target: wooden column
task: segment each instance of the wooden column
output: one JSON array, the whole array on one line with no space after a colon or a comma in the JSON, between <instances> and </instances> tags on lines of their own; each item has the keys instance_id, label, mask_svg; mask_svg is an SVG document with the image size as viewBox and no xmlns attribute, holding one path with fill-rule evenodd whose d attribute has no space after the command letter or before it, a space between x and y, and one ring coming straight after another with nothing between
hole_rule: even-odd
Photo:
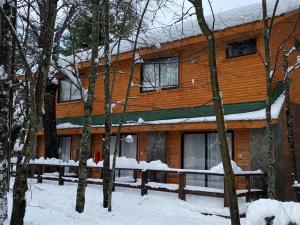
<instances>
[{"instance_id":1,"label":"wooden column","mask_svg":"<svg viewBox=\"0 0 300 225\"><path fill-rule=\"evenodd\" d=\"M179 183L178 194L179 199L184 200L186 200L186 193L185 189L186 185L186 174L181 172L179 172L178 175L179 180L178 183Z\"/></svg>"},{"instance_id":2,"label":"wooden column","mask_svg":"<svg viewBox=\"0 0 300 225\"><path fill-rule=\"evenodd\" d=\"M59 166L59 177L58 181L59 185L64 185L64 179L63 179L65 168L64 166Z\"/></svg>"},{"instance_id":3,"label":"wooden column","mask_svg":"<svg viewBox=\"0 0 300 225\"><path fill-rule=\"evenodd\" d=\"M147 188L146 184L148 183L148 172L146 171L142 171L142 175L140 176L142 176L141 181L141 195L143 196L147 194Z\"/></svg>"},{"instance_id":4,"label":"wooden column","mask_svg":"<svg viewBox=\"0 0 300 225\"><path fill-rule=\"evenodd\" d=\"M246 177L246 185L247 191L246 198L246 202L250 202L251 200L251 181L250 176L246 176L245 179Z\"/></svg>"},{"instance_id":5,"label":"wooden column","mask_svg":"<svg viewBox=\"0 0 300 225\"><path fill-rule=\"evenodd\" d=\"M37 168L38 177L37 178L37 183L42 183L42 176L41 176L43 173L43 166L42 165L38 165Z\"/></svg>"}]
</instances>

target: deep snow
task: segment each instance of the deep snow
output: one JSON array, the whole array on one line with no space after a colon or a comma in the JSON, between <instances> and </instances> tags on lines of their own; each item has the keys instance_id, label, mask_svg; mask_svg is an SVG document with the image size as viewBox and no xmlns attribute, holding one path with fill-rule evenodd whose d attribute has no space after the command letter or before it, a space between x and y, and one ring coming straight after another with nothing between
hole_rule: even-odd
<instances>
[{"instance_id":1,"label":"deep snow","mask_svg":"<svg viewBox=\"0 0 300 225\"><path fill-rule=\"evenodd\" d=\"M142 197L138 189L117 188L113 195L113 212L109 213L101 207L102 199L102 187L97 185L88 185L86 192L86 207L84 213L80 214L74 211L75 205L77 184L73 183L67 183L63 186L58 186L56 181L43 181L43 184L36 184L36 180L29 180L29 190L27 193L27 211L25 217L25 225L85 225L90 224L113 225L188 225L230 225L230 220L222 217L214 216L208 216L200 213L221 212L229 213L229 209L223 207L223 199L217 198L195 196L187 195L187 201L178 200L177 194L149 191L149 194ZM274 225L284 225L291 220L300 225L300 203L279 202L274 200L261 199L249 205L240 199L240 212L247 212L247 216L241 220L242 225L261 225L264 217L275 215ZM9 216L11 211L11 207L12 191L9 194ZM9 225L7 220L4 225Z\"/></svg>"}]
</instances>

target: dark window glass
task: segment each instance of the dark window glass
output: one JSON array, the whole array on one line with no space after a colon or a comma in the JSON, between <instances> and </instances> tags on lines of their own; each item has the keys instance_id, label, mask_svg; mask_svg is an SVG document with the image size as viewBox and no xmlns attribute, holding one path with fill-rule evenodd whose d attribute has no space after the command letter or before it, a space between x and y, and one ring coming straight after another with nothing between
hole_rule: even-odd
<instances>
[{"instance_id":1,"label":"dark window glass","mask_svg":"<svg viewBox=\"0 0 300 225\"><path fill-rule=\"evenodd\" d=\"M176 58L171 58L165 59L146 62L143 64L142 71L142 91L152 91L162 87L162 89L178 87L179 65L178 58L174 57Z\"/></svg>"},{"instance_id":2,"label":"dark window glass","mask_svg":"<svg viewBox=\"0 0 300 225\"><path fill-rule=\"evenodd\" d=\"M297 51L300 51L300 39L295 39L295 47Z\"/></svg>"},{"instance_id":3,"label":"dark window glass","mask_svg":"<svg viewBox=\"0 0 300 225\"><path fill-rule=\"evenodd\" d=\"M237 57L256 53L256 39L249 39L243 41L235 42L227 44L226 53L226 57L229 58Z\"/></svg>"}]
</instances>

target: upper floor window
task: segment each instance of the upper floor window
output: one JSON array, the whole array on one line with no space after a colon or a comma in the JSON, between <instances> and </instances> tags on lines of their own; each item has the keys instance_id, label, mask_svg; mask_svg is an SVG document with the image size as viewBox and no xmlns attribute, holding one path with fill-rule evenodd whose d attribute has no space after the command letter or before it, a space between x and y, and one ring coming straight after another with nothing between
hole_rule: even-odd
<instances>
[{"instance_id":1,"label":"upper floor window","mask_svg":"<svg viewBox=\"0 0 300 225\"><path fill-rule=\"evenodd\" d=\"M234 42L227 44L226 51L226 57L229 58L237 57L246 55L255 54L256 52L256 39L248 39L246 40Z\"/></svg>"},{"instance_id":2,"label":"upper floor window","mask_svg":"<svg viewBox=\"0 0 300 225\"><path fill-rule=\"evenodd\" d=\"M76 80L78 79L74 79L74 81L70 79L64 79L60 81L60 83L59 98L60 102L72 101L76 100L80 100L81 98L82 74L80 74L78 78L80 79Z\"/></svg>"},{"instance_id":3,"label":"upper floor window","mask_svg":"<svg viewBox=\"0 0 300 225\"><path fill-rule=\"evenodd\" d=\"M142 91L151 91L155 90L159 88L164 89L178 87L179 75L179 61L177 57L172 57L174 58L169 58L165 59L149 61L150 62L145 62L142 67Z\"/></svg>"}]
</instances>

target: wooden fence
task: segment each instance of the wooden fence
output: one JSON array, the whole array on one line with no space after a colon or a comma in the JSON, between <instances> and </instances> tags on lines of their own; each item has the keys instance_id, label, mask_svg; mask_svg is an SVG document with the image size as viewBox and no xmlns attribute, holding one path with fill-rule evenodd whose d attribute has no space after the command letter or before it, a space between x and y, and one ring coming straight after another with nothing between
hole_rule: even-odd
<instances>
[{"instance_id":1,"label":"wooden fence","mask_svg":"<svg viewBox=\"0 0 300 225\"><path fill-rule=\"evenodd\" d=\"M228 205L227 191L225 183L223 189L219 189L203 187L187 186L186 181L186 176L191 174L198 175L223 177L224 180L224 174L220 173L215 173L210 171L177 169L151 169L129 168L115 168L118 170L133 171L133 175L134 183L119 182L115 179L114 186L140 189L142 196L147 194L148 190L171 192L178 193L178 198L182 200L186 200L186 194L205 196L218 197L224 198L224 206L227 207ZM39 164L35 164L31 163L30 165L31 177L37 178L37 183L42 183L43 179L50 180L57 180L59 185L64 185L64 182L77 182L78 180L77 176L73 176L65 175L65 168L69 168L70 170L74 170L78 169L78 165L67 165ZM264 196L266 195L264 173L257 171L245 171L243 172L235 173L236 179L244 177L246 187L245 189L237 190L237 197L246 197L247 202L254 198ZM176 175L177 173L178 187L176 188L168 188L165 184L159 183L155 183L155 185L150 185L154 183L149 181L149 172L157 172ZM257 177L262 181L263 187L262 189L252 188L252 178ZM58 171L58 176L48 176L44 174L44 170L48 167ZM102 184L102 179L88 179L88 183L93 184ZM89 171L99 170L101 175L102 168L100 167L88 166ZM140 182L138 178L138 177L140 177Z\"/></svg>"}]
</instances>

